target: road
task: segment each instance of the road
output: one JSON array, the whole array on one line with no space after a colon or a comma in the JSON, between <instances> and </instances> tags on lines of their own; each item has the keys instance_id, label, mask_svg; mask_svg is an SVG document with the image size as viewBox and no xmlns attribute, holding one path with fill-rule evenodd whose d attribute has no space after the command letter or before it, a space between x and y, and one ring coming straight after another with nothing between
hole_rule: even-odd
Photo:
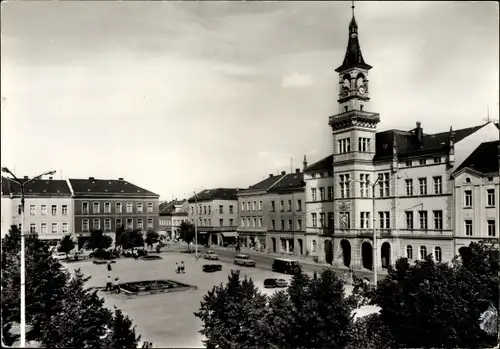
<instances>
[{"instance_id":1,"label":"road","mask_svg":"<svg viewBox=\"0 0 500 349\"><path fill-rule=\"evenodd\" d=\"M271 255L252 253L251 257L256 263L256 268L264 270L272 270L272 264L275 256ZM301 263L304 271L308 273L313 273L315 272L320 273L325 268L330 268L341 274L346 273L347 269L335 268L330 265L314 264ZM229 249L221 249L212 246L211 250L215 252L219 255L219 259L223 262L232 263L237 252ZM354 272L357 277L366 277L373 283L373 272L368 270L355 270ZM168 248L169 252L179 252L188 250L186 245L174 245ZM386 273L377 273L379 281L385 278ZM202 253L208 249L199 246L198 252ZM283 257L293 259L293 256ZM241 253L246 254L243 250Z\"/></svg>"}]
</instances>

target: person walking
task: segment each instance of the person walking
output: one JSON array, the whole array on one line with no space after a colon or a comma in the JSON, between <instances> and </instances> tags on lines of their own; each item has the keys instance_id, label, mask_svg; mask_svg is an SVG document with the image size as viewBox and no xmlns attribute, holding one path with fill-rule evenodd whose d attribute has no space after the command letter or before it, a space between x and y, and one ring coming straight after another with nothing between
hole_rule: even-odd
<instances>
[{"instance_id":1,"label":"person walking","mask_svg":"<svg viewBox=\"0 0 500 349\"><path fill-rule=\"evenodd\" d=\"M108 272L109 271L113 270L112 269L111 264L111 262L108 262L107 265Z\"/></svg>"},{"instance_id":2,"label":"person walking","mask_svg":"<svg viewBox=\"0 0 500 349\"><path fill-rule=\"evenodd\" d=\"M176 262L176 266L175 270L178 275L180 272L180 267L178 262Z\"/></svg>"},{"instance_id":3,"label":"person walking","mask_svg":"<svg viewBox=\"0 0 500 349\"><path fill-rule=\"evenodd\" d=\"M185 266L183 261L182 260L181 265L180 269L181 267L181 272L184 273L185 273Z\"/></svg>"},{"instance_id":4,"label":"person walking","mask_svg":"<svg viewBox=\"0 0 500 349\"><path fill-rule=\"evenodd\" d=\"M112 289L112 279L110 275L108 275L107 278L105 291L108 292L106 291L111 291Z\"/></svg>"}]
</instances>

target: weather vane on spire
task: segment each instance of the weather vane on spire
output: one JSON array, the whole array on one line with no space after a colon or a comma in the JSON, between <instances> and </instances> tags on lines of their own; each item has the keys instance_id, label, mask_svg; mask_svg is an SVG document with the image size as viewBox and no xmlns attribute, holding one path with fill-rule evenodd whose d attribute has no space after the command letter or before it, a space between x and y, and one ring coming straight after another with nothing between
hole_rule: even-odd
<instances>
[{"instance_id":1,"label":"weather vane on spire","mask_svg":"<svg viewBox=\"0 0 500 349\"><path fill-rule=\"evenodd\" d=\"M355 8L354 1L352 1L352 7L351 5L352 10L352 14L354 18L354 10Z\"/></svg>"}]
</instances>

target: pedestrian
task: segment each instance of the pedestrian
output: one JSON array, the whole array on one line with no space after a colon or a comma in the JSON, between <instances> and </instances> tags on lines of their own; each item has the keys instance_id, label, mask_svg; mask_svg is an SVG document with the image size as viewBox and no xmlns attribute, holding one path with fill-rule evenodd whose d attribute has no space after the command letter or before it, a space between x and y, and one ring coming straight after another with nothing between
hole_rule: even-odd
<instances>
[{"instance_id":1,"label":"pedestrian","mask_svg":"<svg viewBox=\"0 0 500 349\"><path fill-rule=\"evenodd\" d=\"M116 284L117 290L117 294L120 294L120 282L119 278L116 278Z\"/></svg>"},{"instance_id":2,"label":"pedestrian","mask_svg":"<svg viewBox=\"0 0 500 349\"><path fill-rule=\"evenodd\" d=\"M106 291L111 291L112 289L112 280L110 275L108 275L107 278L105 291L108 292Z\"/></svg>"},{"instance_id":3,"label":"pedestrian","mask_svg":"<svg viewBox=\"0 0 500 349\"><path fill-rule=\"evenodd\" d=\"M183 260L181 263L181 272L184 273L185 273L185 266Z\"/></svg>"},{"instance_id":4,"label":"pedestrian","mask_svg":"<svg viewBox=\"0 0 500 349\"><path fill-rule=\"evenodd\" d=\"M153 348L153 343L151 342L149 342L149 348Z\"/></svg>"},{"instance_id":5,"label":"pedestrian","mask_svg":"<svg viewBox=\"0 0 500 349\"><path fill-rule=\"evenodd\" d=\"M108 272L109 271L113 270L112 269L111 264L111 262L108 262L107 265Z\"/></svg>"},{"instance_id":6,"label":"pedestrian","mask_svg":"<svg viewBox=\"0 0 500 349\"><path fill-rule=\"evenodd\" d=\"M180 272L180 267L178 262L176 262L176 269L175 270L178 275Z\"/></svg>"}]
</instances>

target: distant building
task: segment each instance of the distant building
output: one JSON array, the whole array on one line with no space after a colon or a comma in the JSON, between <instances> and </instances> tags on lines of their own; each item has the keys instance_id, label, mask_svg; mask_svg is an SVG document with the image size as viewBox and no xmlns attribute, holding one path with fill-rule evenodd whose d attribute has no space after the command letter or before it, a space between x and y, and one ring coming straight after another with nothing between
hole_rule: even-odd
<instances>
[{"instance_id":1,"label":"distant building","mask_svg":"<svg viewBox=\"0 0 500 349\"><path fill-rule=\"evenodd\" d=\"M189 211L188 218L190 222L197 225L199 234L207 234L209 243L222 246L223 242L234 243L237 237L238 202L237 197L238 189L232 188L218 188L216 189L207 189L202 191L189 199Z\"/></svg>"},{"instance_id":2,"label":"distant building","mask_svg":"<svg viewBox=\"0 0 500 349\"><path fill-rule=\"evenodd\" d=\"M244 246L254 246L258 248L266 247L267 233L271 226L269 218L269 213L271 209L268 194L268 190L278 183L282 179L286 176L286 172L282 172L281 176L270 174L269 177L253 185L246 189L239 190L237 195L238 197L238 205L239 213L238 226L237 230L240 243Z\"/></svg>"},{"instance_id":3,"label":"distant building","mask_svg":"<svg viewBox=\"0 0 500 349\"><path fill-rule=\"evenodd\" d=\"M454 203L455 214L454 229L454 243L453 250L455 255L463 252L463 248L468 246L472 242L477 242L481 240L492 240L498 244L500 219L499 200L500 191L499 168L499 141L482 143L453 173L455 198Z\"/></svg>"},{"instance_id":4,"label":"distant building","mask_svg":"<svg viewBox=\"0 0 500 349\"><path fill-rule=\"evenodd\" d=\"M74 234L73 221L73 201L71 191L65 180L55 180L51 177L45 179L41 178L28 183L25 188L25 220L26 224L25 231L36 232L41 240L50 240L52 244L56 244L63 236ZM2 237L7 233L12 225L16 225L20 228L22 227L21 212L21 190L20 185L8 178L2 177L2 201L1 205L2 211ZM29 178L26 175L22 180L26 182Z\"/></svg>"},{"instance_id":5,"label":"distant building","mask_svg":"<svg viewBox=\"0 0 500 349\"><path fill-rule=\"evenodd\" d=\"M159 205L159 219L158 230L160 234L164 232L168 237L170 239L178 239L179 235L180 227L181 223L188 220L189 204L187 200L177 200L177 199L170 202L164 202Z\"/></svg>"},{"instance_id":6,"label":"distant building","mask_svg":"<svg viewBox=\"0 0 500 349\"><path fill-rule=\"evenodd\" d=\"M92 176L87 179L71 179L67 180L74 198L74 229L78 239L79 249L89 237L92 229L100 230L114 238L116 228L123 224L125 229L140 229L144 231L150 229L157 230L158 218L159 195L128 182L122 178L116 179L97 179Z\"/></svg>"}]
</instances>

